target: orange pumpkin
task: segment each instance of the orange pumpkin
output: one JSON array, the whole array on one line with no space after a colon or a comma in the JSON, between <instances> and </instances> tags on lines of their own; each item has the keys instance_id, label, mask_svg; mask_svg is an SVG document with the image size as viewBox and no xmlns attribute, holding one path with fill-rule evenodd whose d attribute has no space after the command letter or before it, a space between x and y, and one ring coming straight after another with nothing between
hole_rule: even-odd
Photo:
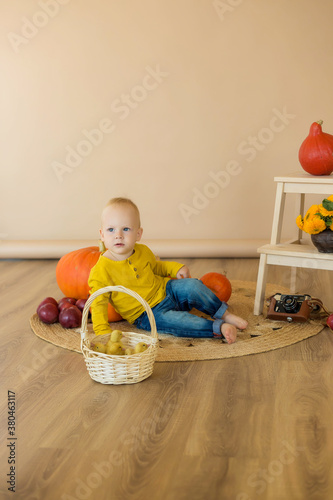
<instances>
[{"instance_id":1,"label":"orange pumpkin","mask_svg":"<svg viewBox=\"0 0 333 500\"><path fill-rule=\"evenodd\" d=\"M101 249L96 246L92 246L70 252L62 257L59 261L56 268L56 277L58 285L63 294L68 297L72 297L78 299L86 299L89 295L89 291L88 280L91 269L97 262L101 253ZM123 319L115 310L111 304L108 304L108 320L111 322L119 321Z\"/></svg>"},{"instance_id":2,"label":"orange pumpkin","mask_svg":"<svg viewBox=\"0 0 333 500\"><path fill-rule=\"evenodd\" d=\"M205 275L201 277L201 281L222 301L227 302L231 295L232 291L232 287L230 282L226 276L216 272L210 272L205 274Z\"/></svg>"},{"instance_id":3,"label":"orange pumpkin","mask_svg":"<svg viewBox=\"0 0 333 500\"><path fill-rule=\"evenodd\" d=\"M330 175L333 171L333 136L322 131L323 120L319 120L311 125L308 137L302 143L299 150L299 160L301 165L304 170L312 175Z\"/></svg>"}]
</instances>

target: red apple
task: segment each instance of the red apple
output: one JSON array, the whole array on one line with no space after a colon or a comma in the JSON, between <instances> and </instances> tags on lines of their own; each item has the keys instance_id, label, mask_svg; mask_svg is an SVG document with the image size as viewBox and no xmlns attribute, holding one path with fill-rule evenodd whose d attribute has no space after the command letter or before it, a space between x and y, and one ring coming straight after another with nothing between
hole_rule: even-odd
<instances>
[{"instance_id":1,"label":"red apple","mask_svg":"<svg viewBox=\"0 0 333 500\"><path fill-rule=\"evenodd\" d=\"M326 322L327 326L329 326L330 329L333 330L333 314L329 315Z\"/></svg>"},{"instance_id":2,"label":"red apple","mask_svg":"<svg viewBox=\"0 0 333 500\"><path fill-rule=\"evenodd\" d=\"M81 325L82 315L81 311L74 305L70 306L72 307L67 307L62 310L59 315L59 321L61 325L65 328L76 328L80 326Z\"/></svg>"},{"instance_id":3,"label":"red apple","mask_svg":"<svg viewBox=\"0 0 333 500\"><path fill-rule=\"evenodd\" d=\"M82 313L84 308L84 307L87 301L87 299L78 299L75 304L77 308L78 307L81 311Z\"/></svg>"},{"instance_id":4,"label":"red apple","mask_svg":"<svg viewBox=\"0 0 333 500\"><path fill-rule=\"evenodd\" d=\"M71 305L75 305L77 299L70 297L64 297L59 300L58 305L59 310L61 310L64 303L70 303Z\"/></svg>"},{"instance_id":5,"label":"red apple","mask_svg":"<svg viewBox=\"0 0 333 500\"><path fill-rule=\"evenodd\" d=\"M58 307L60 313L63 309L67 308L72 307L73 307L74 304L70 303L72 302L65 301L59 306Z\"/></svg>"},{"instance_id":6,"label":"red apple","mask_svg":"<svg viewBox=\"0 0 333 500\"><path fill-rule=\"evenodd\" d=\"M55 323L58 321L59 313L58 308L55 304L51 303L46 303L42 305L41 305L38 310L38 316L42 322L49 324Z\"/></svg>"},{"instance_id":7,"label":"red apple","mask_svg":"<svg viewBox=\"0 0 333 500\"><path fill-rule=\"evenodd\" d=\"M38 306L36 311L38 315L39 308L43 305L49 303L51 303L57 306L58 304L56 300L52 297L46 297Z\"/></svg>"}]
</instances>

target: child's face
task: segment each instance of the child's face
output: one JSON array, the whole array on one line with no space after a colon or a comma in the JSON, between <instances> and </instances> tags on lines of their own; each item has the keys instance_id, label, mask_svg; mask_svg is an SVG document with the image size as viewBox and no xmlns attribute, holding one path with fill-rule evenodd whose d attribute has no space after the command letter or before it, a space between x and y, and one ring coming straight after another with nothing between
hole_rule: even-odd
<instances>
[{"instance_id":1,"label":"child's face","mask_svg":"<svg viewBox=\"0 0 333 500\"><path fill-rule=\"evenodd\" d=\"M106 248L116 260L122 260L127 258L132 254L135 243L141 239L142 233L142 228L139 227L139 219L135 210L129 205L119 205L115 204L105 208L102 215L102 226L100 232L101 238Z\"/></svg>"}]
</instances>

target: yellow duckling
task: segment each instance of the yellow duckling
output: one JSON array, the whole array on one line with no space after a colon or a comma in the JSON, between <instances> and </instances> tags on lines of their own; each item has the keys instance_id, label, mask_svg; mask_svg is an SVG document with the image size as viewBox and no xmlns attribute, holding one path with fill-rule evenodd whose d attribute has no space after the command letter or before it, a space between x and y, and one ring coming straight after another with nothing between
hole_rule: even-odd
<instances>
[{"instance_id":1,"label":"yellow duckling","mask_svg":"<svg viewBox=\"0 0 333 500\"><path fill-rule=\"evenodd\" d=\"M137 343L134 349L134 353L140 353L145 351L148 347L148 345L147 344L143 342L139 342L138 345Z\"/></svg>"},{"instance_id":2,"label":"yellow duckling","mask_svg":"<svg viewBox=\"0 0 333 500\"><path fill-rule=\"evenodd\" d=\"M109 342L106 347L106 354L113 355L122 355L123 353L123 348L121 343L117 342Z\"/></svg>"},{"instance_id":3,"label":"yellow duckling","mask_svg":"<svg viewBox=\"0 0 333 500\"><path fill-rule=\"evenodd\" d=\"M92 350L94 350L96 352L106 353L106 345L100 342L96 342L93 346L92 344Z\"/></svg>"},{"instance_id":4,"label":"yellow duckling","mask_svg":"<svg viewBox=\"0 0 333 500\"><path fill-rule=\"evenodd\" d=\"M113 330L111 333L109 342L119 342L123 336L123 333L119 330Z\"/></svg>"}]
</instances>

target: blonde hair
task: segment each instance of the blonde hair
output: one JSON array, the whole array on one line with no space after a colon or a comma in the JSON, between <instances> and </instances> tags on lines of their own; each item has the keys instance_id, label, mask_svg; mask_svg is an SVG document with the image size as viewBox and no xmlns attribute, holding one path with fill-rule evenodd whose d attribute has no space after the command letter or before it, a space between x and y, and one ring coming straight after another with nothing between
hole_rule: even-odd
<instances>
[{"instance_id":1,"label":"blonde hair","mask_svg":"<svg viewBox=\"0 0 333 500\"><path fill-rule=\"evenodd\" d=\"M117 197L110 199L106 205L105 204L104 210L108 207L114 205L121 205L125 206L126 205L132 207L136 213L138 218L139 226L140 227L141 227L140 214L139 210L137 206L133 201L128 198L122 197Z\"/></svg>"}]
</instances>

